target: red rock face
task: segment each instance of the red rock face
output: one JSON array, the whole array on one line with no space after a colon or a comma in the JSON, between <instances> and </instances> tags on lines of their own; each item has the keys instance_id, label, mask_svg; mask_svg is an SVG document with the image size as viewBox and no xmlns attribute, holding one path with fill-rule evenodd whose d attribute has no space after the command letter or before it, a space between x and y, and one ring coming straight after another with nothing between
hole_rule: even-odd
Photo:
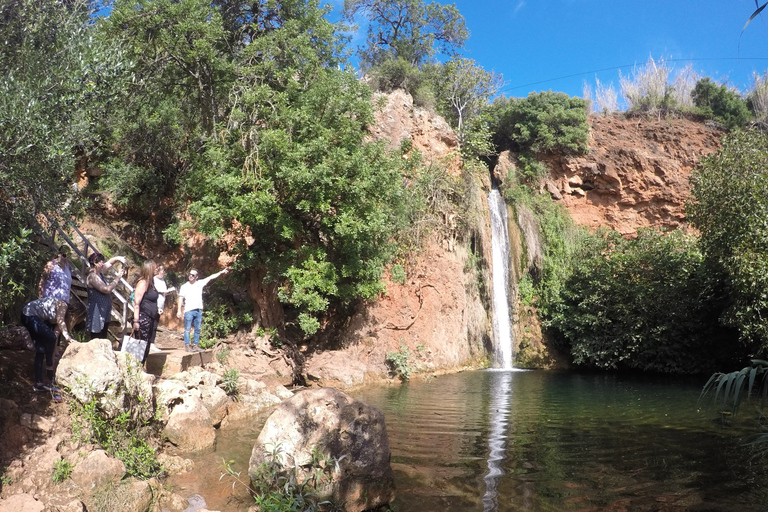
<instances>
[{"instance_id":1,"label":"red rock face","mask_svg":"<svg viewBox=\"0 0 768 512\"><path fill-rule=\"evenodd\" d=\"M641 227L674 228L687 226L684 208L690 193L689 176L702 158L718 149L723 132L716 128L685 119L671 120L626 119L622 117L593 116L588 120L591 126L589 154L579 157L550 157L546 160L552 171L543 188L568 209L576 223L592 227L609 227L629 237Z\"/></svg>"}]
</instances>

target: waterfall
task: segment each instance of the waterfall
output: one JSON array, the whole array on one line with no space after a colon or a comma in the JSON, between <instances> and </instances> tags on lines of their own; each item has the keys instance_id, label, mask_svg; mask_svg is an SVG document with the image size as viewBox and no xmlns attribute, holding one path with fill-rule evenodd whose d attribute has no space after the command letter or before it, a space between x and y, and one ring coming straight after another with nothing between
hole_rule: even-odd
<instances>
[{"instance_id":1,"label":"waterfall","mask_svg":"<svg viewBox=\"0 0 768 512\"><path fill-rule=\"evenodd\" d=\"M511 369L513 354L509 298L509 256L510 252L508 226L507 207L497 188L494 187L490 192L488 198L491 219L492 237L493 321L493 330L495 345L496 359L495 363L502 369Z\"/></svg>"}]
</instances>

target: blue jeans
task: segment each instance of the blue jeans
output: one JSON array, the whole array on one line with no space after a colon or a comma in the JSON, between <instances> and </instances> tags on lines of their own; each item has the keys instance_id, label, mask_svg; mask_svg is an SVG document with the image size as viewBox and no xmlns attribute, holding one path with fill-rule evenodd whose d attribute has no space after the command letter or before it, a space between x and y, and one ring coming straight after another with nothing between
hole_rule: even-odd
<instances>
[{"instance_id":1,"label":"blue jeans","mask_svg":"<svg viewBox=\"0 0 768 512\"><path fill-rule=\"evenodd\" d=\"M51 376L53 372L53 358L57 340L54 330L49 327L45 322L36 315L28 316L22 314L21 317L22 324L27 328L34 342L36 352L33 365L35 381L36 384L43 383L43 377L44 363L50 368Z\"/></svg>"},{"instance_id":2,"label":"blue jeans","mask_svg":"<svg viewBox=\"0 0 768 512\"><path fill-rule=\"evenodd\" d=\"M194 345L199 347L199 342L202 319L202 309L193 309L195 310L185 311L184 316L184 342L187 347L190 343L190 332L193 326L194 328Z\"/></svg>"}]
</instances>

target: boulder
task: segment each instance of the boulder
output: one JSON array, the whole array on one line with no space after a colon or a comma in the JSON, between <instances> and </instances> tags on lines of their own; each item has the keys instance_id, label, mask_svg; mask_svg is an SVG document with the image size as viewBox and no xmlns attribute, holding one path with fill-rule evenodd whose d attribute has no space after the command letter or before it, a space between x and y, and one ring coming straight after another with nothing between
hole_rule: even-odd
<instances>
[{"instance_id":1,"label":"boulder","mask_svg":"<svg viewBox=\"0 0 768 512\"><path fill-rule=\"evenodd\" d=\"M24 350L35 351L35 346L27 329L22 326L15 325L0 329L0 349Z\"/></svg>"},{"instance_id":2,"label":"boulder","mask_svg":"<svg viewBox=\"0 0 768 512\"><path fill-rule=\"evenodd\" d=\"M45 505L41 502L37 500L30 494L16 494L0 500L0 512L43 512Z\"/></svg>"},{"instance_id":3,"label":"boulder","mask_svg":"<svg viewBox=\"0 0 768 512\"><path fill-rule=\"evenodd\" d=\"M216 436L211 417L202 400L194 394L187 394L182 397L182 402L174 407L169 416L168 422L163 431L163 437L185 452L197 452L209 449L214 446Z\"/></svg>"},{"instance_id":4,"label":"boulder","mask_svg":"<svg viewBox=\"0 0 768 512\"><path fill-rule=\"evenodd\" d=\"M249 475L252 481L257 481L261 464L277 461L286 473L294 473L298 482L306 481L319 469L326 475L316 486L318 501L330 500L341 505L346 512L358 512L379 507L392 501L395 495L393 472L390 466L390 451L383 414L379 409L359 401L333 388L320 388L301 391L280 405L268 419L253 448L249 466Z\"/></svg>"},{"instance_id":5,"label":"boulder","mask_svg":"<svg viewBox=\"0 0 768 512\"><path fill-rule=\"evenodd\" d=\"M125 466L122 461L109 456L104 450L95 450L89 454L75 465L71 474L71 479L81 488L85 491L89 492L96 488L103 487L109 484L119 482L125 474Z\"/></svg>"},{"instance_id":6,"label":"boulder","mask_svg":"<svg viewBox=\"0 0 768 512\"><path fill-rule=\"evenodd\" d=\"M152 389L153 376L145 373L140 365L127 354L114 352L110 341L103 339L94 339L87 343L71 342L65 351L59 363L56 376L59 385L69 388L73 396L82 403L87 403L94 399L108 417L113 418L127 410L135 411L138 416L145 420L152 418L154 411L154 399Z\"/></svg>"}]
</instances>

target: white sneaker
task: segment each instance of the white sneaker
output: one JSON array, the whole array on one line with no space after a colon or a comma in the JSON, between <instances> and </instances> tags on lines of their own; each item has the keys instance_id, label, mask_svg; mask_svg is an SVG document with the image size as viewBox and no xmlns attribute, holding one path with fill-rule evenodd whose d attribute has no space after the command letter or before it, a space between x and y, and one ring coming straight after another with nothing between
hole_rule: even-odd
<instances>
[{"instance_id":1,"label":"white sneaker","mask_svg":"<svg viewBox=\"0 0 768 512\"><path fill-rule=\"evenodd\" d=\"M161 349L157 348L153 343L151 346L150 344L150 348L149 352L152 353L157 353L162 352Z\"/></svg>"}]
</instances>

